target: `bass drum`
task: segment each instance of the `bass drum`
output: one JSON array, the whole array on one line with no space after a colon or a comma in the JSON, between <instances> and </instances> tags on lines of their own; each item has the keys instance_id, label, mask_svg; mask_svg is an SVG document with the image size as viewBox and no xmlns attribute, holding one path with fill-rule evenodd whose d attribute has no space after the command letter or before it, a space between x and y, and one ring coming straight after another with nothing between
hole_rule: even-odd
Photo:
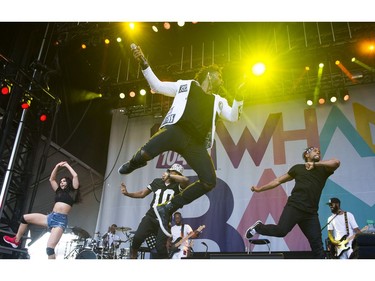
<instances>
[{"instance_id":1,"label":"bass drum","mask_svg":"<svg viewBox=\"0 0 375 281\"><path fill-rule=\"evenodd\" d=\"M76 259L97 259L97 256L94 251L90 250L84 250L80 252L79 252L76 257Z\"/></svg>"}]
</instances>

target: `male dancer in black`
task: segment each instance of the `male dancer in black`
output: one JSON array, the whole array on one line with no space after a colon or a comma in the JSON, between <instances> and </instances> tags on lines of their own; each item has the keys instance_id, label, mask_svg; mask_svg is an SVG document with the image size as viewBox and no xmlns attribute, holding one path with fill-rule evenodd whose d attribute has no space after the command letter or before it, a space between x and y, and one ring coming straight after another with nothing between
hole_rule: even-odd
<instances>
[{"instance_id":1,"label":"male dancer in black","mask_svg":"<svg viewBox=\"0 0 375 281\"><path fill-rule=\"evenodd\" d=\"M137 259L138 255L138 251L141 245L145 240L145 239L151 235L156 235L156 249L157 255L152 256L155 258L168 258L167 237L161 230L153 208L155 206L159 204L164 203L187 186L189 182L189 179L183 175L184 168L179 164L175 163L167 171L163 173L161 178L156 178L145 188L136 192L128 192L126 185L122 182L121 187L121 191L123 195L133 198L144 198L153 192L154 194L153 198L150 204L150 208L142 219L133 237L130 249L130 259Z\"/></svg>"},{"instance_id":2,"label":"male dancer in black","mask_svg":"<svg viewBox=\"0 0 375 281\"><path fill-rule=\"evenodd\" d=\"M129 161L122 165L117 172L121 174L129 174L136 169L145 166L147 162L163 152L172 150L180 154L197 174L199 179L179 194L174 196L168 203L154 208L162 230L166 235L171 236L169 228L172 213L212 190L216 185L216 172L211 158L207 150L213 143L217 116L226 121L234 122L239 119L243 104L243 83L240 87L231 107L226 99L216 94L222 86L223 82L220 68L215 65L204 67L197 73L194 80L179 80L175 82L163 82L158 79L149 66L140 48L136 46L133 50L133 56L140 62L143 74L153 91L174 98L172 106L163 121L158 132L151 137L149 141L138 150Z\"/></svg>"},{"instance_id":3,"label":"male dancer in black","mask_svg":"<svg viewBox=\"0 0 375 281\"><path fill-rule=\"evenodd\" d=\"M295 180L295 185L288 199L277 225L271 224L265 225L259 220L249 227L246 233L246 238L250 240L256 233L268 236L285 237L297 223L308 240L313 254L315 258L325 258L325 255L322 241L321 230L318 214L318 206L322 191L328 178L340 165L340 161L334 158L329 160L324 161L320 159L320 149L316 147L309 147L303 152L302 156L306 163L295 165L285 174L260 187L252 186L251 189L254 192L260 192L272 189L288 181Z\"/></svg>"}]
</instances>

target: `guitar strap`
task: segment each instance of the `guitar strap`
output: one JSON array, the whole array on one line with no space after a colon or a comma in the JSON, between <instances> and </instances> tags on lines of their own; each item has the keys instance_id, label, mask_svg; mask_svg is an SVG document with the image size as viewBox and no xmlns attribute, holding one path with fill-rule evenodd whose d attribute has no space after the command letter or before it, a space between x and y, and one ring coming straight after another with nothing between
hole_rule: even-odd
<instances>
[{"instance_id":1,"label":"guitar strap","mask_svg":"<svg viewBox=\"0 0 375 281\"><path fill-rule=\"evenodd\" d=\"M333 220L334 219L335 219L338 214L339 213L335 214L335 216L327 223L326 224L326 225L321 228L321 231L330 224Z\"/></svg>"},{"instance_id":2,"label":"guitar strap","mask_svg":"<svg viewBox=\"0 0 375 281\"><path fill-rule=\"evenodd\" d=\"M181 238L185 237L184 236L184 224L182 224L181 229Z\"/></svg>"},{"instance_id":3,"label":"guitar strap","mask_svg":"<svg viewBox=\"0 0 375 281\"><path fill-rule=\"evenodd\" d=\"M348 224L347 213L345 210L344 214L345 218L345 222L346 226L347 236L349 236L349 229Z\"/></svg>"}]
</instances>

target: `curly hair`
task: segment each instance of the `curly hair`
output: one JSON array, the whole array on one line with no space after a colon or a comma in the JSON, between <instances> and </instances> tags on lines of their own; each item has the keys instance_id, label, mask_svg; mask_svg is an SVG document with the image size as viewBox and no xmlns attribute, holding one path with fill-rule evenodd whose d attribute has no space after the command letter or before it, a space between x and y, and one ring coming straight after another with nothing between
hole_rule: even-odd
<instances>
[{"instance_id":1,"label":"curly hair","mask_svg":"<svg viewBox=\"0 0 375 281\"><path fill-rule=\"evenodd\" d=\"M208 66L203 66L196 74L194 78L194 80L198 81L201 84L203 82L209 72L210 73L217 72L221 74L223 68L215 64Z\"/></svg>"}]
</instances>

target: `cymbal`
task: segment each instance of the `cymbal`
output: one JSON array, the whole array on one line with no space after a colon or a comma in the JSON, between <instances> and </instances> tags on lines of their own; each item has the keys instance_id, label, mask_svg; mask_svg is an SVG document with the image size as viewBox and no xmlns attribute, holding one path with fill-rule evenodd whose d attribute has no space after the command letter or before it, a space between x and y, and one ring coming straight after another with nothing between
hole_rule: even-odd
<instances>
[{"instance_id":1,"label":"cymbal","mask_svg":"<svg viewBox=\"0 0 375 281\"><path fill-rule=\"evenodd\" d=\"M72 229L73 233L81 238L89 238L91 237L89 233L85 230L79 227L73 227Z\"/></svg>"},{"instance_id":2,"label":"cymbal","mask_svg":"<svg viewBox=\"0 0 375 281\"><path fill-rule=\"evenodd\" d=\"M132 229L129 227L117 227L114 229L122 231L128 231Z\"/></svg>"}]
</instances>

